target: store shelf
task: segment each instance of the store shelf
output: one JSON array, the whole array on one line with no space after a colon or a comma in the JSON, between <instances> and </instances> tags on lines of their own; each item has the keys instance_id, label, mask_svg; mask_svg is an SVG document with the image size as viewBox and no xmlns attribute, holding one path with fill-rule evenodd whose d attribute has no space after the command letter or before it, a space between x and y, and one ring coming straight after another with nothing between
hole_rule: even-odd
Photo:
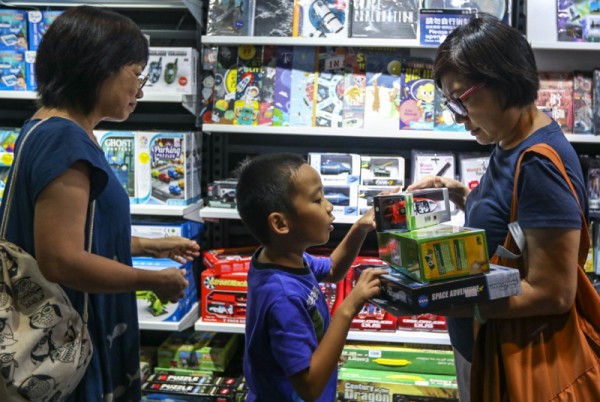
<instances>
[{"instance_id":1,"label":"store shelf","mask_svg":"<svg viewBox=\"0 0 600 402\"><path fill-rule=\"evenodd\" d=\"M437 46L421 46L418 39L384 39L362 38L313 38L291 37L244 36L202 36L201 41L203 44L216 45L275 45L298 46L333 46L356 47L371 47L402 48L428 48L435 49Z\"/></svg>"},{"instance_id":2,"label":"store shelf","mask_svg":"<svg viewBox=\"0 0 600 402\"><path fill-rule=\"evenodd\" d=\"M450 345L449 335L445 333L410 331L399 331L393 332L380 332L358 331L349 331L347 340L360 341L380 342L403 343L432 344L441 345ZM245 330L244 324L232 324L222 323L204 322L200 319L194 325L195 330L200 331L208 331L234 333L238 333L243 334Z\"/></svg>"},{"instance_id":3,"label":"store shelf","mask_svg":"<svg viewBox=\"0 0 600 402\"><path fill-rule=\"evenodd\" d=\"M579 51L600 51L600 43L584 42L558 42L560 41L544 42L537 41L535 42L531 42L531 45L534 50L544 50Z\"/></svg>"},{"instance_id":4,"label":"store shelf","mask_svg":"<svg viewBox=\"0 0 600 402\"><path fill-rule=\"evenodd\" d=\"M418 139L474 141L473 137L469 133L449 132L414 130L403 130L384 132L376 130L344 128L312 127L290 127L256 126L222 125L214 124L204 124L202 128L203 132L219 133L236 133L259 134L307 135L349 137L395 138L402 139Z\"/></svg>"},{"instance_id":5,"label":"store shelf","mask_svg":"<svg viewBox=\"0 0 600 402\"><path fill-rule=\"evenodd\" d=\"M210 207L205 207L199 210L199 214L202 221L210 220L231 219L240 219L237 209ZM358 218L358 216L350 216L346 217L336 217L334 223L334 224L351 224L355 222Z\"/></svg>"},{"instance_id":6,"label":"store shelf","mask_svg":"<svg viewBox=\"0 0 600 402\"><path fill-rule=\"evenodd\" d=\"M84 1L74 0L35 1L11 0L3 0L2 3L5 6L15 6L28 7L37 6L70 7L82 5L95 5L116 8L186 8L185 0L162 0L158 1L140 0L130 0L126 1L112 0L88 0Z\"/></svg>"},{"instance_id":7,"label":"store shelf","mask_svg":"<svg viewBox=\"0 0 600 402\"><path fill-rule=\"evenodd\" d=\"M152 102L175 103L188 103L193 102L192 96L188 95L165 94L153 93L148 93L141 99L138 101L145 102ZM28 99L33 100L37 99L37 92L33 91L0 91L0 99Z\"/></svg>"},{"instance_id":8,"label":"store shelf","mask_svg":"<svg viewBox=\"0 0 600 402\"><path fill-rule=\"evenodd\" d=\"M138 323L141 330L149 330L172 331L182 331L186 329L191 328L198 319L199 315L199 304L195 303L192 307L190 311L186 314L182 320L178 322L164 322L148 321L142 320Z\"/></svg>"},{"instance_id":9,"label":"store shelf","mask_svg":"<svg viewBox=\"0 0 600 402\"><path fill-rule=\"evenodd\" d=\"M130 213L133 215L148 215L171 216L179 216L192 221L201 222L200 215L198 212L202 206L202 202L197 203L185 206L157 205L149 204L130 204Z\"/></svg>"}]
</instances>

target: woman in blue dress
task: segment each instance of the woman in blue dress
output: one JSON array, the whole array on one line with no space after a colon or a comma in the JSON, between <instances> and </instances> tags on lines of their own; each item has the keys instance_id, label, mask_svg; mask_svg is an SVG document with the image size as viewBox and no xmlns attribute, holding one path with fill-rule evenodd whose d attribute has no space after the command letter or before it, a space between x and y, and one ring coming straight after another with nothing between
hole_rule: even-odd
<instances>
[{"instance_id":1,"label":"woman in blue dress","mask_svg":"<svg viewBox=\"0 0 600 402\"><path fill-rule=\"evenodd\" d=\"M78 387L68 400L85 401L140 401L139 336L135 290L152 290L164 301L179 301L188 283L180 269L172 268L156 271L137 270L131 267L131 256L169 257L182 263L199 255L199 246L193 241L179 237L148 239L131 237L129 198L111 169L92 131L102 121L125 121L134 110L146 80L142 73L148 58L148 43L138 26L129 18L101 8L84 6L69 9L56 19L45 35L37 52L36 67L40 107L22 129L23 134L41 120L21 150L19 139L15 148L20 155L18 180L14 189L6 236L8 240L20 246L35 257L45 278L62 285L75 308L82 312L84 292L89 293L89 329L94 351L86 372ZM92 253L85 249L88 205L95 200Z\"/></svg>"}]
</instances>

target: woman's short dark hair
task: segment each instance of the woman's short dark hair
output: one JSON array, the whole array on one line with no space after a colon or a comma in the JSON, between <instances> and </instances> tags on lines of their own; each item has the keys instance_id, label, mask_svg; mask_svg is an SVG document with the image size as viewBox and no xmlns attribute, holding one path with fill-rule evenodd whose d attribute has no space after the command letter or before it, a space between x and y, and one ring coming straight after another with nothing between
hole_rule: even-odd
<instances>
[{"instance_id":1,"label":"woman's short dark hair","mask_svg":"<svg viewBox=\"0 0 600 402\"><path fill-rule=\"evenodd\" d=\"M459 27L452 31L438 48L434 60L434 79L437 86L441 87L441 79L444 74L453 72L475 83L485 82L487 87L495 90L503 100L505 108L525 106L532 103L536 100L539 87L539 78L535 58L531 47L524 36L516 29L505 24L493 16L482 13L465 25Z\"/></svg>"},{"instance_id":2,"label":"woman's short dark hair","mask_svg":"<svg viewBox=\"0 0 600 402\"><path fill-rule=\"evenodd\" d=\"M148 42L137 25L128 17L99 7L82 6L69 9L60 15L50 26L43 38L37 51L35 69L41 106L59 108L70 108L85 114L90 113L97 104L101 84L109 77L125 66L135 64L146 65L148 58Z\"/></svg>"},{"instance_id":3,"label":"woman's short dark hair","mask_svg":"<svg viewBox=\"0 0 600 402\"><path fill-rule=\"evenodd\" d=\"M244 161L237 170L238 182L236 189L236 197L237 209L244 224L255 238L263 245L269 244L270 238L270 232L268 224L268 216L274 212L293 213L292 200L296 192L293 176L306 162L304 158L296 154L290 153L278 153L276 154L264 154Z\"/></svg>"}]
</instances>

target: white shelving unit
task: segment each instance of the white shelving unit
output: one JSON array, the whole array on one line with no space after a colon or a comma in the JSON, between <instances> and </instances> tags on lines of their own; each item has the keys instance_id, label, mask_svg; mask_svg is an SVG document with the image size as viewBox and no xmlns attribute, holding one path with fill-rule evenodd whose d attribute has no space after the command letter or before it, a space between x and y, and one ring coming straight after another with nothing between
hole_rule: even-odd
<instances>
[{"instance_id":1,"label":"white shelving unit","mask_svg":"<svg viewBox=\"0 0 600 402\"><path fill-rule=\"evenodd\" d=\"M395 332L384 332L354 331L352 330L348 332L347 340L357 341L374 342L409 343L444 345L450 345L449 337L447 333L435 332L407 331L399 330ZM195 330L200 331L206 331L235 333L244 334L244 324L232 324L222 323L204 322L200 319L194 325Z\"/></svg>"},{"instance_id":2,"label":"white shelving unit","mask_svg":"<svg viewBox=\"0 0 600 402\"><path fill-rule=\"evenodd\" d=\"M146 204L130 204L130 210L131 214L136 215L180 216L186 219L198 222L202 222L202 221L198 212L202 206L201 202L185 206L160 205Z\"/></svg>"},{"instance_id":3,"label":"white shelving unit","mask_svg":"<svg viewBox=\"0 0 600 402\"><path fill-rule=\"evenodd\" d=\"M140 329L145 330L175 331L182 331L186 329L191 328L198 319L199 315L199 304L195 303L192 307L190 311L183 317L183 319L177 322L159 322L148 320L140 320L139 325Z\"/></svg>"},{"instance_id":4,"label":"white shelving unit","mask_svg":"<svg viewBox=\"0 0 600 402\"><path fill-rule=\"evenodd\" d=\"M154 102L177 103L182 103L186 101L191 101L187 97L183 95L166 94L144 94L144 97L139 100L142 102ZM5 99L22 99L33 100L37 99L37 93L34 91L0 91L0 98Z\"/></svg>"}]
</instances>

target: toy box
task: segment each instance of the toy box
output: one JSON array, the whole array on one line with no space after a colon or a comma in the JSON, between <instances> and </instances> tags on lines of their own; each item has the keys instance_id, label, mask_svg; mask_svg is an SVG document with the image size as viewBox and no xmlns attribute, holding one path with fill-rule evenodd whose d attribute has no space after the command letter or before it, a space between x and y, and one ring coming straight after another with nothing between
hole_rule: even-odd
<instances>
[{"instance_id":1,"label":"toy box","mask_svg":"<svg viewBox=\"0 0 600 402\"><path fill-rule=\"evenodd\" d=\"M62 14L62 11L41 10L27 11L28 31L28 48L33 51L37 50L42 38L52 23L58 16Z\"/></svg>"},{"instance_id":2,"label":"toy box","mask_svg":"<svg viewBox=\"0 0 600 402\"><path fill-rule=\"evenodd\" d=\"M0 50L0 90L7 91L27 91L25 54L23 51L5 50Z\"/></svg>"},{"instance_id":3,"label":"toy box","mask_svg":"<svg viewBox=\"0 0 600 402\"><path fill-rule=\"evenodd\" d=\"M391 193L397 190L399 188L392 186L358 186L358 215L364 215L368 210L374 206L374 197L381 194L383 192Z\"/></svg>"},{"instance_id":4,"label":"toy box","mask_svg":"<svg viewBox=\"0 0 600 402\"><path fill-rule=\"evenodd\" d=\"M461 278L424 284L407 277L403 274L391 270L389 274L381 275L381 294L371 300L395 315L401 316L431 312L444 310L463 305L471 305L478 302L499 299L520 294L521 290L519 270L492 264L489 272L484 274L466 276Z\"/></svg>"},{"instance_id":5,"label":"toy box","mask_svg":"<svg viewBox=\"0 0 600 402\"><path fill-rule=\"evenodd\" d=\"M433 281L444 280L462 276L478 274L489 271L489 263L485 230L441 224L408 232L377 232L379 251L379 256L397 270L420 282L427 283Z\"/></svg>"},{"instance_id":6,"label":"toy box","mask_svg":"<svg viewBox=\"0 0 600 402\"><path fill-rule=\"evenodd\" d=\"M95 131L95 135L113 172L129 196L130 203L134 204L137 203L136 190L136 172L139 158L136 157L135 150L135 133L128 131Z\"/></svg>"},{"instance_id":7,"label":"toy box","mask_svg":"<svg viewBox=\"0 0 600 402\"><path fill-rule=\"evenodd\" d=\"M202 320L206 322L214 322L235 323L244 324L246 316L247 284L247 272L238 272L223 274L217 276L213 270L209 268L203 271L201 275L201 292Z\"/></svg>"},{"instance_id":8,"label":"toy box","mask_svg":"<svg viewBox=\"0 0 600 402\"><path fill-rule=\"evenodd\" d=\"M324 196L333 206L332 214L336 217L357 216L358 212L358 186L354 185L347 186L345 185L334 186L330 185L325 185L323 190L324 192Z\"/></svg>"},{"instance_id":9,"label":"toy box","mask_svg":"<svg viewBox=\"0 0 600 402\"><path fill-rule=\"evenodd\" d=\"M416 191L374 196L373 201L375 213L375 219L378 232L399 231L409 231L430 226L449 221L451 217L449 198L447 188L441 188L439 189L425 189Z\"/></svg>"},{"instance_id":10,"label":"toy box","mask_svg":"<svg viewBox=\"0 0 600 402\"><path fill-rule=\"evenodd\" d=\"M375 156L361 155L360 185L367 186L397 186L404 187L405 165L404 158L393 156Z\"/></svg>"},{"instance_id":11,"label":"toy box","mask_svg":"<svg viewBox=\"0 0 600 402\"><path fill-rule=\"evenodd\" d=\"M24 51L25 61L25 73L26 89L29 91L37 91L37 80L35 72L36 51Z\"/></svg>"},{"instance_id":12,"label":"toy box","mask_svg":"<svg viewBox=\"0 0 600 402\"><path fill-rule=\"evenodd\" d=\"M20 131L18 129L6 128L0 128L0 167L7 167L11 166L14 158L14 152L15 142Z\"/></svg>"},{"instance_id":13,"label":"toy box","mask_svg":"<svg viewBox=\"0 0 600 402\"><path fill-rule=\"evenodd\" d=\"M447 332L447 325L445 317L431 313L426 313L422 314L405 316L398 316L398 329L410 331L429 332Z\"/></svg>"},{"instance_id":14,"label":"toy box","mask_svg":"<svg viewBox=\"0 0 600 402\"><path fill-rule=\"evenodd\" d=\"M173 322L179 322L190 311L192 307L198 300L197 288L194 274L189 264L182 265L170 259L159 259L143 257L135 257L133 260L133 267L137 269L156 270L160 270L168 268L186 268L186 280L188 280L189 284L184 293L184 297L175 303L169 303L165 304L161 303L155 293L151 291L136 291L138 310L138 317L140 321Z\"/></svg>"},{"instance_id":15,"label":"toy box","mask_svg":"<svg viewBox=\"0 0 600 402\"><path fill-rule=\"evenodd\" d=\"M322 181L325 186L334 185L358 185L360 176L360 155L356 154L330 153L308 153L308 161L311 166L320 173Z\"/></svg>"},{"instance_id":16,"label":"toy box","mask_svg":"<svg viewBox=\"0 0 600 402\"><path fill-rule=\"evenodd\" d=\"M0 9L0 50L8 50L19 51L21 52L28 49L28 45L27 18L26 11L14 9Z\"/></svg>"},{"instance_id":17,"label":"toy box","mask_svg":"<svg viewBox=\"0 0 600 402\"><path fill-rule=\"evenodd\" d=\"M345 344L342 354L343 367L368 370L378 370L411 373L437 374L448 375L456 375L453 353L450 349L446 350L418 349L394 345L383 345Z\"/></svg>"},{"instance_id":18,"label":"toy box","mask_svg":"<svg viewBox=\"0 0 600 402\"><path fill-rule=\"evenodd\" d=\"M248 269L249 269L252 257L257 248L255 245L250 247L226 248L207 250L203 252L203 263L205 267L213 270L215 275L218 276L225 274L239 272L247 273Z\"/></svg>"},{"instance_id":19,"label":"toy box","mask_svg":"<svg viewBox=\"0 0 600 402\"><path fill-rule=\"evenodd\" d=\"M224 180L218 180L208 184L207 193L207 202L210 207L229 208L236 208L236 202L235 197L236 193L237 179L228 179Z\"/></svg>"},{"instance_id":20,"label":"toy box","mask_svg":"<svg viewBox=\"0 0 600 402\"><path fill-rule=\"evenodd\" d=\"M348 38L349 27L351 23L349 14L350 2L339 2L332 0L294 0L294 7L292 36L297 37L332 38L337 37L344 38Z\"/></svg>"},{"instance_id":21,"label":"toy box","mask_svg":"<svg viewBox=\"0 0 600 402\"><path fill-rule=\"evenodd\" d=\"M425 401L430 402L458 402L458 392L455 376L411 373L400 373L391 371L371 370L365 370L342 367L338 373L338 402L388 401L401 402Z\"/></svg>"},{"instance_id":22,"label":"toy box","mask_svg":"<svg viewBox=\"0 0 600 402\"><path fill-rule=\"evenodd\" d=\"M168 358L167 351L163 350L161 357L161 364L166 364L170 358L172 365L174 361L178 368L197 369L209 372L214 371L225 371L240 343L238 334L234 334L210 332L192 332L176 349L174 355Z\"/></svg>"},{"instance_id":23,"label":"toy box","mask_svg":"<svg viewBox=\"0 0 600 402\"><path fill-rule=\"evenodd\" d=\"M150 238L159 238L173 236L177 236L192 239L198 239L203 229L203 224L192 221L180 221L151 219L144 220L136 220L132 225L131 232L132 236Z\"/></svg>"},{"instance_id":24,"label":"toy box","mask_svg":"<svg viewBox=\"0 0 600 402\"><path fill-rule=\"evenodd\" d=\"M144 88L144 93L168 96L187 95L196 95L196 81L198 57L198 51L192 48L178 47L150 47L149 52L149 58L147 66L143 72L144 75L148 75L149 78Z\"/></svg>"},{"instance_id":25,"label":"toy box","mask_svg":"<svg viewBox=\"0 0 600 402\"><path fill-rule=\"evenodd\" d=\"M197 202L200 198L200 187L196 182L200 181L196 175L198 171L193 164L198 161L193 154L200 151L194 148L196 144L193 132L182 132L180 133L148 133L148 139L150 177L145 176L145 180L149 180L151 184L151 197L140 198L141 203L175 205L187 205ZM148 186L146 181L143 186Z\"/></svg>"}]
</instances>

